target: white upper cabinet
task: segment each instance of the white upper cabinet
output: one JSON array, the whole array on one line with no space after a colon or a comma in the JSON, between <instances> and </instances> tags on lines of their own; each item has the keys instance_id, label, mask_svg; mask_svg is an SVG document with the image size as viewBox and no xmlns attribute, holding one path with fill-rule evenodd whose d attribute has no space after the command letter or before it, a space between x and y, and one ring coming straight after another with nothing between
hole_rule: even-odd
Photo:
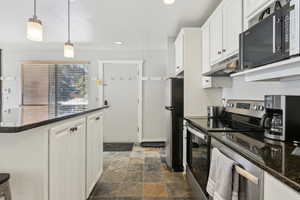
<instances>
[{"instance_id":1,"label":"white upper cabinet","mask_svg":"<svg viewBox=\"0 0 300 200\"><path fill-rule=\"evenodd\" d=\"M239 47L239 35L242 31L243 26L242 7L242 1L240 0L225 0L223 4L223 50L222 48L223 57L228 57L238 53Z\"/></svg>"},{"instance_id":2,"label":"white upper cabinet","mask_svg":"<svg viewBox=\"0 0 300 200\"><path fill-rule=\"evenodd\" d=\"M178 35L175 41L175 75L177 75L183 72L184 68L184 34L182 30Z\"/></svg>"},{"instance_id":3,"label":"white upper cabinet","mask_svg":"<svg viewBox=\"0 0 300 200\"><path fill-rule=\"evenodd\" d=\"M220 7L212 14L210 21L210 58L211 64L214 64L218 62L222 57L222 40L223 34L222 13L222 9L219 9Z\"/></svg>"},{"instance_id":4,"label":"white upper cabinet","mask_svg":"<svg viewBox=\"0 0 300 200\"><path fill-rule=\"evenodd\" d=\"M210 63L210 28L209 23L205 23L202 27L201 29L202 31L202 50L203 48L202 55L202 73L205 73L210 71L211 70Z\"/></svg>"},{"instance_id":5,"label":"white upper cabinet","mask_svg":"<svg viewBox=\"0 0 300 200\"><path fill-rule=\"evenodd\" d=\"M242 31L243 25L243 18L242 13L243 5L242 0L223 0L223 1L211 16L209 20L210 24L210 64L213 65L222 61L238 53L239 45L239 35Z\"/></svg>"}]
</instances>

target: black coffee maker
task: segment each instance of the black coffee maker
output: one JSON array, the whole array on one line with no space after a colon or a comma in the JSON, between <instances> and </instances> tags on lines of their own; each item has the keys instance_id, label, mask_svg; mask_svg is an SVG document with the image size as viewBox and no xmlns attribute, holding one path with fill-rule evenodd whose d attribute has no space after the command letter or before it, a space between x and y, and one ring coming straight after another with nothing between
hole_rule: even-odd
<instances>
[{"instance_id":1,"label":"black coffee maker","mask_svg":"<svg viewBox=\"0 0 300 200\"><path fill-rule=\"evenodd\" d=\"M265 130L265 137L271 139L283 141L287 141L298 142L300 141L300 96L276 95L266 95L264 101L265 109L265 113L262 119L261 124Z\"/></svg>"}]
</instances>

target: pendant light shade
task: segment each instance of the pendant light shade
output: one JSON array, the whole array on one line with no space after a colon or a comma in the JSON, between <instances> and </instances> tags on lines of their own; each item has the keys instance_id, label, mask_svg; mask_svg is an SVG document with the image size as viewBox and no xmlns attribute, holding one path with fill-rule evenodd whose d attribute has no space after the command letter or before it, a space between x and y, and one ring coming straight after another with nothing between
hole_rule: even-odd
<instances>
[{"instance_id":1,"label":"pendant light shade","mask_svg":"<svg viewBox=\"0 0 300 200\"><path fill-rule=\"evenodd\" d=\"M71 58L75 57L74 56L74 45L69 41L65 43L64 46L64 57Z\"/></svg>"},{"instance_id":2,"label":"pendant light shade","mask_svg":"<svg viewBox=\"0 0 300 200\"><path fill-rule=\"evenodd\" d=\"M164 0L164 2L166 5L170 5L175 3L175 0Z\"/></svg>"},{"instance_id":3,"label":"pendant light shade","mask_svg":"<svg viewBox=\"0 0 300 200\"><path fill-rule=\"evenodd\" d=\"M75 57L74 56L74 45L75 44L71 43L70 38L70 0L68 0L68 40L64 45L64 57L71 58Z\"/></svg>"},{"instance_id":4,"label":"pendant light shade","mask_svg":"<svg viewBox=\"0 0 300 200\"><path fill-rule=\"evenodd\" d=\"M41 20L38 19L36 15L36 0L34 0L34 13L33 17L28 20L27 23L27 39L34 41L43 41L43 28Z\"/></svg>"}]
</instances>

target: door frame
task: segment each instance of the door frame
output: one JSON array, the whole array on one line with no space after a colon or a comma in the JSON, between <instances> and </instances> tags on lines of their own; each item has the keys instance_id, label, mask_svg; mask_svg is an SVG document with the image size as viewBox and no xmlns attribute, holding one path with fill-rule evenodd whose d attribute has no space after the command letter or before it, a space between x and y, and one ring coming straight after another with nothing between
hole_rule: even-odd
<instances>
[{"instance_id":1,"label":"door frame","mask_svg":"<svg viewBox=\"0 0 300 200\"><path fill-rule=\"evenodd\" d=\"M138 115L137 140L140 144L142 142L143 134L143 79L142 81L143 74L143 70L144 60L98 60L99 67L98 76L99 96L100 104L104 106L104 84L103 86L104 80L104 65L107 64L135 64L137 67L138 93L137 99L138 101Z\"/></svg>"}]
</instances>

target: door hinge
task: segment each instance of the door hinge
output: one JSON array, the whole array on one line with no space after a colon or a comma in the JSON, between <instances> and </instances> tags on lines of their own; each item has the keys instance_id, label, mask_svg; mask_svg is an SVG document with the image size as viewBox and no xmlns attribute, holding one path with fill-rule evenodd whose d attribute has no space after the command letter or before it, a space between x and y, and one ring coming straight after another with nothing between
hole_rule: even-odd
<instances>
[{"instance_id":1,"label":"door hinge","mask_svg":"<svg viewBox=\"0 0 300 200\"><path fill-rule=\"evenodd\" d=\"M137 127L137 131L138 133L140 129L138 128L140 127Z\"/></svg>"}]
</instances>

